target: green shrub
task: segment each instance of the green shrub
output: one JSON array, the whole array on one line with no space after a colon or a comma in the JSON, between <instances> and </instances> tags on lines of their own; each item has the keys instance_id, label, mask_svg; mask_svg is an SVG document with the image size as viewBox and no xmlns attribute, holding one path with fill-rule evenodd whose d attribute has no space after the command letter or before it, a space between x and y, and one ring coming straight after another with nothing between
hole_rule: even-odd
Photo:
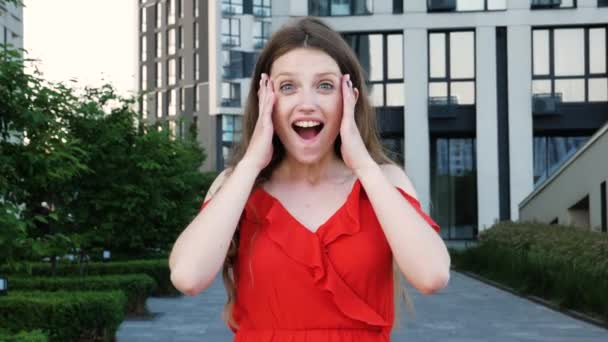
<instances>
[{"instance_id":1,"label":"green shrub","mask_svg":"<svg viewBox=\"0 0 608 342\"><path fill-rule=\"evenodd\" d=\"M123 320L127 299L122 291L90 292L63 291L53 292L31 291L33 292L10 291L7 296L0 297L0 325L11 331L25 331L40 329L49 333L49 341L54 342L87 341L113 341L117 329Z\"/></svg>"},{"instance_id":2,"label":"green shrub","mask_svg":"<svg viewBox=\"0 0 608 342\"><path fill-rule=\"evenodd\" d=\"M537 223L520 223L504 222L480 233L479 245L461 252L451 251L453 263L456 268L471 271L509 286L522 293L533 295L547 299L564 309L574 309L602 319L608 322L608 236L567 226L541 224Z\"/></svg>"},{"instance_id":3,"label":"green shrub","mask_svg":"<svg viewBox=\"0 0 608 342\"><path fill-rule=\"evenodd\" d=\"M44 332L40 330L26 331L22 331L18 333L13 333L4 330L0 330L0 341L5 342L48 342L48 336Z\"/></svg>"},{"instance_id":4,"label":"green shrub","mask_svg":"<svg viewBox=\"0 0 608 342\"><path fill-rule=\"evenodd\" d=\"M134 274L130 275L117 275L74 277L9 277L8 280L12 290L25 291L33 290L48 291L68 291L72 290L79 291L95 291L122 290L126 295L128 300L127 305L127 313L141 315L146 314L146 300L151 294L156 287L156 283L153 278L145 274Z\"/></svg>"},{"instance_id":5,"label":"green shrub","mask_svg":"<svg viewBox=\"0 0 608 342\"><path fill-rule=\"evenodd\" d=\"M167 259L158 259L154 260L136 260L116 262L92 262L81 265L71 262L61 262L56 265L56 276L95 275L143 274L147 274L155 280L157 284L156 290L151 294L154 296L173 296L181 294L172 284L170 278L170 272ZM50 263L38 262L36 263L28 263L27 268L16 273L11 271L7 268L0 268L0 274L17 275L17 274L37 276L50 276L51 272Z\"/></svg>"}]
</instances>

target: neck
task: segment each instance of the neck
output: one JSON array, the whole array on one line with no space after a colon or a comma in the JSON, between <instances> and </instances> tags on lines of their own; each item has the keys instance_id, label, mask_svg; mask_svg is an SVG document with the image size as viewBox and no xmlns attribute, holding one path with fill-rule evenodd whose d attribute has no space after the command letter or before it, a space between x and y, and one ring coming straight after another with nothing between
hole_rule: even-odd
<instances>
[{"instance_id":1,"label":"neck","mask_svg":"<svg viewBox=\"0 0 608 342\"><path fill-rule=\"evenodd\" d=\"M273 174L273 178L281 182L286 181L284 182L304 183L308 185L314 186L324 182L338 178L344 178L347 173L347 168L341 159L332 151L316 162L312 163L302 163L289 154L286 155Z\"/></svg>"}]
</instances>

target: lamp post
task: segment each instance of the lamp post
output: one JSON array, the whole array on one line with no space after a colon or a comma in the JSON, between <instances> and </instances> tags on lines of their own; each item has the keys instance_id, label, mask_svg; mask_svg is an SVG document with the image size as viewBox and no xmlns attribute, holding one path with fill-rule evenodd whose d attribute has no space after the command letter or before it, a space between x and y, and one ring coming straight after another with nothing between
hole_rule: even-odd
<instances>
[{"instance_id":1,"label":"lamp post","mask_svg":"<svg viewBox=\"0 0 608 342\"><path fill-rule=\"evenodd\" d=\"M5 278L0 276L0 296L4 296L8 294L8 280Z\"/></svg>"},{"instance_id":2,"label":"lamp post","mask_svg":"<svg viewBox=\"0 0 608 342\"><path fill-rule=\"evenodd\" d=\"M103 261L105 262L110 260L111 256L111 252L109 250L105 250L104 248L103 255Z\"/></svg>"}]
</instances>

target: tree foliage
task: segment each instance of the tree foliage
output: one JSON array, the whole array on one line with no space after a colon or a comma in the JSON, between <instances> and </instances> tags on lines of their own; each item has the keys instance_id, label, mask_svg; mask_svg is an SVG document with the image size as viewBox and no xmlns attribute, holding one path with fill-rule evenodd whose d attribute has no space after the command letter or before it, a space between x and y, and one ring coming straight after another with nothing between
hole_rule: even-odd
<instances>
[{"instance_id":1,"label":"tree foliage","mask_svg":"<svg viewBox=\"0 0 608 342\"><path fill-rule=\"evenodd\" d=\"M38 72L29 74L23 70L22 52L0 45L0 261L57 255L71 251L76 247L82 252L105 248L128 254L138 254L150 249L166 250L196 213L203 195L205 183L199 168L206 156L197 143L195 133L176 140L165 127L144 125L138 112L133 109L136 101L118 96L111 84L97 88L85 88L84 94L78 95L75 89L64 84L46 82ZM49 213L40 212L41 202L46 202L55 209Z\"/></svg>"}]
</instances>

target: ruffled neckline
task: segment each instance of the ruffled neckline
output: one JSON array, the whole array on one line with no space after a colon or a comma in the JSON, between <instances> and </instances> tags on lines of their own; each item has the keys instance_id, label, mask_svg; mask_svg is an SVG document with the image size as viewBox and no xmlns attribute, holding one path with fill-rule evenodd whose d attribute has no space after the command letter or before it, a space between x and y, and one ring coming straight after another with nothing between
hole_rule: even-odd
<instances>
[{"instance_id":1,"label":"ruffled neckline","mask_svg":"<svg viewBox=\"0 0 608 342\"><path fill-rule=\"evenodd\" d=\"M356 293L352 289L341 277L335 269L331 260L331 244L339 238L356 234L361 231L359 216L359 203L364 193L360 180L356 178L351 191L343 205L314 232L304 226L292 216L279 200L260 187L253 192L251 199L255 205L255 210L262 220L262 231L289 257L302 265L311 269L315 285L320 289L329 292L337 308L346 316L352 319L360 321L372 326L385 327L391 325ZM251 209L246 207L245 216L256 222L258 216L253 213ZM340 216L345 219L339 220Z\"/></svg>"}]
</instances>

